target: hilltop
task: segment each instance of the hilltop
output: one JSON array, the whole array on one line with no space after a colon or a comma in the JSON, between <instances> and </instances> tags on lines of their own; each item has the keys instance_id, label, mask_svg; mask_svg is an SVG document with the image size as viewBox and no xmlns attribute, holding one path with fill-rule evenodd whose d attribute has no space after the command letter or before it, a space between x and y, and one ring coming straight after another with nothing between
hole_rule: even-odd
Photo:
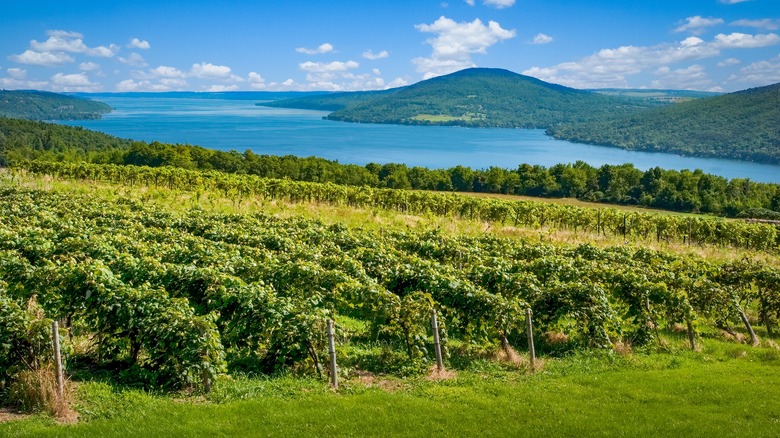
<instances>
[{"instance_id":1,"label":"hilltop","mask_svg":"<svg viewBox=\"0 0 780 438\"><path fill-rule=\"evenodd\" d=\"M621 117L576 123L553 125L547 132L557 138L586 143L619 147L624 149L657 152L666 152L707 157L728 158L770 163L780 163L780 83L772 85L685 102Z\"/></svg>"},{"instance_id":2,"label":"hilltop","mask_svg":"<svg viewBox=\"0 0 780 438\"><path fill-rule=\"evenodd\" d=\"M540 80L501 69L472 68L427 80L405 87L379 92L336 93L331 95L276 101L270 106L326 110L335 111L326 117L332 120L365 123L421 124L451 125L477 127L528 128L546 128L560 122L578 122L625 114L654 105L635 98L617 97L551 84Z\"/></svg>"},{"instance_id":3,"label":"hilltop","mask_svg":"<svg viewBox=\"0 0 780 438\"><path fill-rule=\"evenodd\" d=\"M18 118L36 120L64 120L87 119L99 119L101 115L113 111L110 106L100 102L56 93L41 91L0 90L0 117Z\"/></svg>"}]
</instances>

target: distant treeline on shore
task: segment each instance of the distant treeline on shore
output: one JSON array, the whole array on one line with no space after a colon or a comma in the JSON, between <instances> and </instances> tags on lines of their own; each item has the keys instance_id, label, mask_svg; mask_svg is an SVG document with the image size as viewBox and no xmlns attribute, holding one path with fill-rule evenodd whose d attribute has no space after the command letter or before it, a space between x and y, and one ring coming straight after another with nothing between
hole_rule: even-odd
<instances>
[{"instance_id":1,"label":"distant treeline on shore","mask_svg":"<svg viewBox=\"0 0 780 438\"><path fill-rule=\"evenodd\" d=\"M15 161L28 160L105 163L159 167L166 166L258 175L262 177L404 189L496 193L545 197L568 197L611 204L634 205L685 212L698 212L734 217L739 216L775 219L780 215L780 185L754 182L748 179L728 179L695 170L667 170L656 167L643 171L635 168L632 164L591 166L581 161L571 164L559 164L549 167L526 164L510 169L494 167L480 169L458 166L447 169L431 169L394 163L384 164L370 163L364 166L347 164L315 157L261 155L252 152L218 151L197 146L126 140L81 128L14 119L0 118L0 165L12 165Z\"/></svg>"}]
</instances>

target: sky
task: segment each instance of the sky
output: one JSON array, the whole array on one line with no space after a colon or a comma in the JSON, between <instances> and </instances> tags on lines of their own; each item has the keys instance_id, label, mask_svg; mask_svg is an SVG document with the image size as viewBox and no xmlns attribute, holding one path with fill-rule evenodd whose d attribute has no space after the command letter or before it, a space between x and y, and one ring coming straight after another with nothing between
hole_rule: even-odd
<instances>
[{"instance_id":1,"label":"sky","mask_svg":"<svg viewBox=\"0 0 780 438\"><path fill-rule=\"evenodd\" d=\"M194 91L256 90L261 91L343 91L387 89L472 67L503 68L550 82L578 88L631 88L682 89L728 92L780 82L780 0L612 0L590 1L558 0L397 0L392 2L357 0L322 1L210 0L96 1L0 0L0 89L35 89L62 92Z\"/></svg>"}]
</instances>

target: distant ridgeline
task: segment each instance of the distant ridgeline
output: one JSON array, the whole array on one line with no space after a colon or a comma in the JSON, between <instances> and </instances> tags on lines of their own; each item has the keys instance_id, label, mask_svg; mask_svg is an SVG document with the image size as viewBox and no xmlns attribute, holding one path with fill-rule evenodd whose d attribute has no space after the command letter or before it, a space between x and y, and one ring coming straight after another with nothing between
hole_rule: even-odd
<instances>
[{"instance_id":1,"label":"distant ridgeline","mask_svg":"<svg viewBox=\"0 0 780 438\"><path fill-rule=\"evenodd\" d=\"M37 91L16 91L0 90L0 117L20 118L34 120L66 120L89 119L99 119L104 114L112 111L111 107L101 102L49 92Z\"/></svg>"},{"instance_id":2,"label":"distant ridgeline","mask_svg":"<svg viewBox=\"0 0 780 438\"><path fill-rule=\"evenodd\" d=\"M476 68L464 70L417 83L410 86L378 92L338 93L267 102L260 105L334 111L325 118L347 122L513 128L542 128L555 138L634 150L674 153L693 156L726 158L780 164L780 84L718 96L711 93L677 91L608 90L584 91L548 83L504 70Z\"/></svg>"},{"instance_id":3,"label":"distant ridgeline","mask_svg":"<svg viewBox=\"0 0 780 438\"><path fill-rule=\"evenodd\" d=\"M491 168L480 170L459 166L448 169L430 169L399 164L370 164L363 166L310 157L258 155L251 152L219 151L196 146L141 142L122 139L81 128L17 119L0 118L0 165L12 165L30 160L102 163L123 165L162 166L251 174L263 177L362 186L428 190L498 193L547 197L569 197L606 203L636 205L688 212L700 212L731 216L775 218L780 214L780 185L753 182L747 179L728 179L696 171L679 171L657 168L641 171L630 165L604 165L597 169L581 161L571 164L560 164L550 167L522 164L513 169Z\"/></svg>"}]
</instances>

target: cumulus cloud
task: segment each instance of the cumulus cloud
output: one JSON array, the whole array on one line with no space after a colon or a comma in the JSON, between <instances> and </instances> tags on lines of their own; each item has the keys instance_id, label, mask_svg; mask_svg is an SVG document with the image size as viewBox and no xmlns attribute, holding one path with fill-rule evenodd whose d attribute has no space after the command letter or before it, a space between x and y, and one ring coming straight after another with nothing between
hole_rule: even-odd
<instances>
[{"instance_id":1,"label":"cumulus cloud","mask_svg":"<svg viewBox=\"0 0 780 438\"><path fill-rule=\"evenodd\" d=\"M136 52L132 52L128 57L119 57L118 60L123 63L131 66L140 67L146 67L148 64L142 56Z\"/></svg>"},{"instance_id":2,"label":"cumulus cloud","mask_svg":"<svg viewBox=\"0 0 780 438\"><path fill-rule=\"evenodd\" d=\"M673 31L678 32L689 32L695 35L698 35L702 33L709 27L715 26L724 23L724 20L720 18L704 18L700 16L692 16L694 17L689 17L680 22L679 26Z\"/></svg>"},{"instance_id":3,"label":"cumulus cloud","mask_svg":"<svg viewBox=\"0 0 780 438\"><path fill-rule=\"evenodd\" d=\"M386 50L382 50L381 52L377 53L373 53L373 50L369 50L362 53L362 57L371 60L375 60L387 58L389 57L389 52Z\"/></svg>"},{"instance_id":4,"label":"cumulus cloud","mask_svg":"<svg viewBox=\"0 0 780 438\"><path fill-rule=\"evenodd\" d=\"M96 63L92 62L83 62L79 65L79 69L83 71L95 71L100 69L100 65Z\"/></svg>"},{"instance_id":5,"label":"cumulus cloud","mask_svg":"<svg viewBox=\"0 0 780 438\"><path fill-rule=\"evenodd\" d=\"M170 86L160 83L155 83L146 80L138 81L132 79L128 79L115 84L116 91L123 92L134 92L151 91L153 92L170 91Z\"/></svg>"},{"instance_id":6,"label":"cumulus cloud","mask_svg":"<svg viewBox=\"0 0 780 438\"><path fill-rule=\"evenodd\" d=\"M247 79L248 84L249 82L249 87L253 89L264 89L267 87L266 80L261 75L256 72L249 72Z\"/></svg>"},{"instance_id":7,"label":"cumulus cloud","mask_svg":"<svg viewBox=\"0 0 780 438\"><path fill-rule=\"evenodd\" d=\"M74 58L64 53L44 52L38 52L30 50L27 50L21 54L9 56L9 59L18 63L23 64L50 67L57 66L69 63L75 62Z\"/></svg>"},{"instance_id":8,"label":"cumulus cloud","mask_svg":"<svg viewBox=\"0 0 780 438\"><path fill-rule=\"evenodd\" d=\"M326 42L314 49L304 48L305 47L295 48L296 52L310 55L321 54L329 53L334 51L334 46Z\"/></svg>"},{"instance_id":9,"label":"cumulus cloud","mask_svg":"<svg viewBox=\"0 0 780 438\"><path fill-rule=\"evenodd\" d=\"M145 40L141 40L137 38L132 38L130 42L128 43L127 47L130 48L142 49L143 50L150 49L150 44L149 42Z\"/></svg>"},{"instance_id":10,"label":"cumulus cloud","mask_svg":"<svg viewBox=\"0 0 780 438\"><path fill-rule=\"evenodd\" d=\"M535 36L531 42L532 44L536 44L538 45L551 43L554 39L550 36L543 33L540 33Z\"/></svg>"},{"instance_id":11,"label":"cumulus cloud","mask_svg":"<svg viewBox=\"0 0 780 438\"><path fill-rule=\"evenodd\" d=\"M235 91L239 89L240 88L236 85L222 85L216 84L218 85L210 85L207 89L206 87L206 91L211 92L218 92Z\"/></svg>"},{"instance_id":12,"label":"cumulus cloud","mask_svg":"<svg viewBox=\"0 0 780 438\"><path fill-rule=\"evenodd\" d=\"M603 49L590 56L581 59L577 61L563 63L550 67L534 67L522 73L547 81L579 88L592 88L625 87L630 86L626 77L692 59L702 59L716 56L720 53L717 47L706 43L698 37L690 37L677 43L651 46L623 46L613 49Z\"/></svg>"},{"instance_id":13,"label":"cumulus cloud","mask_svg":"<svg viewBox=\"0 0 780 438\"><path fill-rule=\"evenodd\" d=\"M758 86L767 85L780 82L780 55L770 59L753 63L740 69L739 74L732 75L729 79Z\"/></svg>"},{"instance_id":14,"label":"cumulus cloud","mask_svg":"<svg viewBox=\"0 0 780 438\"><path fill-rule=\"evenodd\" d=\"M49 37L46 41L40 42L36 40L31 40L30 45L31 49L40 52L60 52L79 53L99 57L112 57L119 51L119 47L113 44L106 46L99 46L92 48L88 47L83 41L83 37L80 33L56 30L47 32Z\"/></svg>"},{"instance_id":15,"label":"cumulus cloud","mask_svg":"<svg viewBox=\"0 0 780 438\"><path fill-rule=\"evenodd\" d=\"M515 30L503 29L496 21L489 21L487 26L479 18L471 22L457 22L443 16L431 24L420 24L415 26L420 32L433 33L438 35L425 41L433 47L432 55L428 58L417 58L411 61L417 66L417 71L422 73L425 79L449 73L466 68L475 66L471 58L472 54L485 54L490 46L507 39L514 38L516 34Z\"/></svg>"},{"instance_id":16,"label":"cumulus cloud","mask_svg":"<svg viewBox=\"0 0 780 438\"><path fill-rule=\"evenodd\" d=\"M156 77L171 78L185 78L185 73L174 67L166 66L162 66L162 65L150 70L151 74Z\"/></svg>"},{"instance_id":17,"label":"cumulus cloud","mask_svg":"<svg viewBox=\"0 0 780 438\"><path fill-rule=\"evenodd\" d=\"M190 76L203 79L213 79L225 81L242 82L243 78L233 74L231 68L227 66L216 65L209 63L201 63L197 64L193 64L190 72Z\"/></svg>"},{"instance_id":18,"label":"cumulus cloud","mask_svg":"<svg viewBox=\"0 0 780 438\"><path fill-rule=\"evenodd\" d=\"M69 92L77 91L84 92L96 91L101 88L101 84L91 82L85 73L71 74L58 73L51 77L51 82L55 90Z\"/></svg>"},{"instance_id":19,"label":"cumulus cloud","mask_svg":"<svg viewBox=\"0 0 780 438\"><path fill-rule=\"evenodd\" d=\"M780 36L774 33L753 35L735 32L730 34L720 34L716 35L714 43L715 46L721 48L757 48L770 46L780 43Z\"/></svg>"}]
</instances>

